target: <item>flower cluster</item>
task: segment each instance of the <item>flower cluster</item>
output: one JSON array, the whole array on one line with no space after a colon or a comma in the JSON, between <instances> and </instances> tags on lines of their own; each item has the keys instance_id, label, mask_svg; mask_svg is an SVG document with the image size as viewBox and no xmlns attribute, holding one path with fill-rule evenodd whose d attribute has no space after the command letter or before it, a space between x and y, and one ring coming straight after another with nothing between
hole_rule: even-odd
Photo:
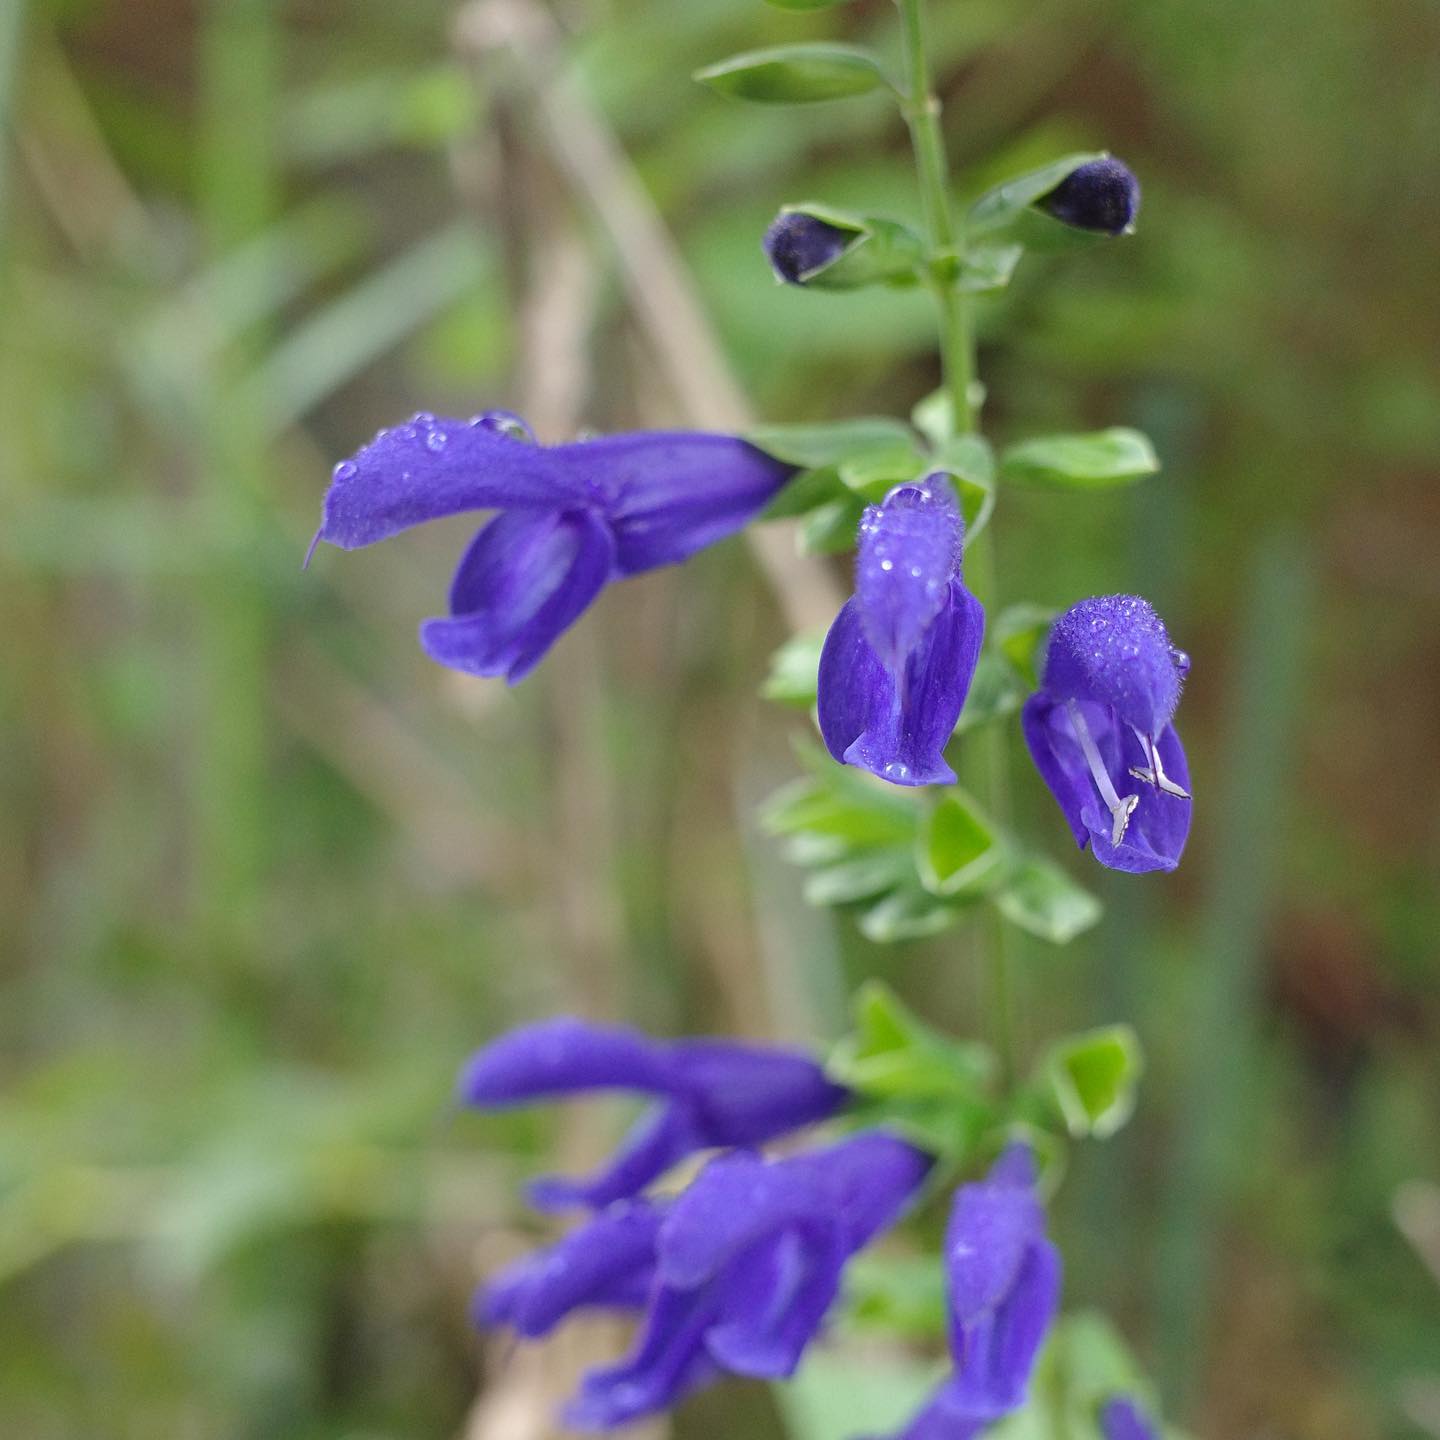
<instances>
[{"instance_id":1,"label":"flower cluster","mask_svg":"<svg viewBox=\"0 0 1440 1440\"><path fill-rule=\"evenodd\" d=\"M629 1030L561 1018L516 1030L477 1053L461 1075L461 1099L488 1108L609 1088L639 1091L660 1101L601 1177L585 1182L545 1180L531 1191L542 1207L584 1206L590 1214L553 1246L513 1263L481 1289L472 1308L478 1325L507 1327L523 1338L539 1339L580 1309L611 1309L640 1315L634 1347L621 1362L586 1374L564 1417L575 1428L606 1431L668 1407L723 1374L779 1380L792 1374L835 1303L848 1259L899 1219L933 1169L932 1156L883 1129L866 1130L818 1148L769 1159L754 1147L839 1112L850 1099L808 1056L708 1039L657 1043ZM1059 1258L1046 1238L1030 1152L1016 1145L1002 1156L987 1179L958 1190L946 1242L954 1375L905 1432L911 1440L952 1433L935 1425L981 1425L1021 1405L1036 1352L1054 1313L1059 1287ZM678 1195L649 1189L674 1164L701 1151L717 1151Z\"/></svg>"},{"instance_id":2,"label":"flower cluster","mask_svg":"<svg viewBox=\"0 0 1440 1440\"><path fill-rule=\"evenodd\" d=\"M372 443L335 468L316 539L347 549L367 546L420 523L463 512L498 510L465 550L451 583L448 617L426 621L420 632L421 645L434 660L458 670L517 682L529 672L610 581L678 562L737 530L759 514L793 470L733 436L687 432L619 434L571 444L540 446L523 420L507 411L490 411L465 421L420 413L404 425L381 431Z\"/></svg>"}]
</instances>

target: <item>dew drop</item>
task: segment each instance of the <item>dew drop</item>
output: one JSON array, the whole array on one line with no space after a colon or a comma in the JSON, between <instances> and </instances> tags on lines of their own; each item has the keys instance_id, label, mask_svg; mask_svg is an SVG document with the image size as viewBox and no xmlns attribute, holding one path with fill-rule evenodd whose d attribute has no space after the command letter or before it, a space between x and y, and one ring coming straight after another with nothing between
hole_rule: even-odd
<instances>
[{"instance_id":1,"label":"dew drop","mask_svg":"<svg viewBox=\"0 0 1440 1440\"><path fill-rule=\"evenodd\" d=\"M347 460L335 465L333 473L333 479L338 482L344 482L353 479L358 472L358 467L355 462Z\"/></svg>"},{"instance_id":2,"label":"dew drop","mask_svg":"<svg viewBox=\"0 0 1440 1440\"><path fill-rule=\"evenodd\" d=\"M444 450L447 442L447 436L443 431L433 430L427 434L425 442L428 449L433 453L439 453Z\"/></svg>"}]
</instances>

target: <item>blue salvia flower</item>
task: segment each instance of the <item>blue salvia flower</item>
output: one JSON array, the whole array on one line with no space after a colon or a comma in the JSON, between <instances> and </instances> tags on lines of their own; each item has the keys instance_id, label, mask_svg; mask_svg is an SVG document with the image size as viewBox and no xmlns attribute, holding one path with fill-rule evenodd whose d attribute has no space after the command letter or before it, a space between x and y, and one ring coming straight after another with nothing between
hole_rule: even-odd
<instances>
[{"instance_id":1,"label":"blue salvia flower","mask_svg":"<svg viewBox=\"0 0 1440 1440\"><path fill-rule=\"evenodd\" d=\"M575 1311L589 1308L638 1310L645 1305L655 1280L657 1239L664 1212L660 1206L644 1199L621 1201L591 1217L552 1246L516 1261L480 1290L471 1309L476 1324L483 1327L506 1326L525 1338L540 1338Z\"/></svg>"},{"instance_id":2,"label":"blue salvia flower","mask_svg":"<svg viewBox=\"0 0 1440 1440\"><path fill-rule=\"evenodd\" d=\"M802 211L787 211L781 213L767 230L763 240L763 247L777 278L791 285L803 285L807 278L834 262L856 238L855 234Z\"/></svg>"},{"instance_id":3,"label":"blue salvia flower","mask_svg":"<svg viewBox=\"0 0 1440 1440\"><path fill-rule=\"evenodd\" d=\"M1176 868L1188 835L1192 809L1187 761L1172 721L1190 660L1170 643L1166 628L1147 601L1135 596L1116 595L1084 600L1063 614L1053 627L1044 663L1042 687L1024 706L1021 724L1035 764L1062 809L1081 848L1089 845L1097 859L1108 868L1135 873Z\"/></svg>"},{"instance_id":4,"label":"blue salvia flower","mask_svg":"<svg viewBox=\"0 0 1440 1440\"><path fill-rule=\"evenodd\" d=\"M736 437L686 432L621 434L549 447L537 445L524 422L505 411L492 411L468 421L418 414L407 424L381 431L372 443L335 468L317 538L349 550L372 544L419 523L462 512L493 509L501 512L479 531L459 562L449 593L449 617L424 622L420 644L435 661L461 671L519 681L610 581L681 560L751 521L794 471Z\"/></svg>"},{"instance_id":5,"label":"blue salvia flower","mask_svg":"<svg viewBox=\"0 0 1440 1440\"><path fill-rule=\"evenodd\" d=\"M540 1208L555 1209L578 1204L598 1208L635 1195L679 1161L703 1149L757 1145L830 1116L849 1100L849 1092L828 1081L820 1065L807 1055L780 1049L714 1040L654 1041L631 1029L593 1025L565 1016L516 1029L475 1054L462 1072L458 1091L462 1102L487 1109L603 1089L627 1090L655 1096L663 1102L640 1121L610 1165L583 1182L551 1176L531 1186L531 1197Z\"/></svg>"},{"instance_id":6,"label":"blue salvia flower","mask_svg":"<svg viewBox=\"0 0 1440 1440\"><path fill-rule=\"evenodd\" d=\"M832 756L901 786L954 782L956 776L942 755L966 700L984 634L984 610L960 579L964 524L953 492L944 474L933 474L922 482L897 485L880 505L868 507L860 524L854 593L831 626L820 658L818 698L819 725Z\"/></svg>"},{"instance_id":7,"label":"blue salvia flower","mask_svg":"<svg viewBox=\"0 0 1440 1440\"><path fill-rule=\"evenodd\" d=\"M1122 1396L1109 1400L1100 1412L1100 1425L1105 1440L1160 1440L1160 1433L1156 1427L1131 1398Z\"/></svg>"},{"instance_id":8,"label":"blue salvia flower","mask_svg":"<svg viewBox=\"0 0 1440 1440\"><path fill-rule=\"evenodd\" d=\"M1054 1318L1059 1300L1062 1267L1058 1252L1046 1235L1044 1211L1035 1192L1036 1170L1032 1152L1022 1144L1007 1148L984 1181L961 1186L956 1195L945 1239L949 1332L954 1372L900 1436L898 1440L968 1440L1024 1404L1036 1356Z\"/></svg>"},{"instance_id":9,"label":"blue salvia flower","mask_svg":"<svg viewBox=\"0 0 1440 1440\"><path fill-rule=\"evenodd\" d=\"M564 1418L579 1429L606 1431L674 1405L699 1386L725 1373L770 1379L790 1377L835 1299L847 1259L897 1218L929 1172L932 1157L884 1132L868 1132L819 1151L770 1162L741 1151L714 1159L674 1203L658 1232L656 1287L633 1350L622 1363L586 1374Z\"/></svg>"},{"instance_id":10,"label":"blue salvia flower","mask_svg":"<svg viewBox=\"0 0 1440 1440\"><path fill-rule=\"evenodd\" d=\"M1133 228L1140 203L1140 185L1134 174L1123 163L1111 156L1105 156L1076 168L1057 186L1036 203L1055 218L1076 228L1120 234Z\"/></svg>"}]
</instances>

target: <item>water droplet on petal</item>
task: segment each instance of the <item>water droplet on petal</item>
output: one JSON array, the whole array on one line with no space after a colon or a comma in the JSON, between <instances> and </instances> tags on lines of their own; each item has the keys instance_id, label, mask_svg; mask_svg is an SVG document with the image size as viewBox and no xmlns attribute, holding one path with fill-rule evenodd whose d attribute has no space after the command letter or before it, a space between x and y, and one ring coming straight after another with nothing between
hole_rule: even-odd
<instances>
[{"instance_id":1,"label":"water droplet on petal","mask_svg":"<svg viewBox=\"0 0 1440 1440\"><path fill-rule=\"evenodd\" d=\"M358 467L355 462L347 460L335 465L333 472L333 479L337 482L344 482L353 479L358 472Z\"/></svg>"},{"instance_id":2,"label":"water droplet on petal","mask_svg":"<svg viewBox=\"0 0 1440 1440\"><path fill-rule=\"evenodd\" d=\"M438 453L444 450L448 439L444 432L437 430L432 430L427 434L425 444L432 453Z\"/></svg>"}]
</instances>

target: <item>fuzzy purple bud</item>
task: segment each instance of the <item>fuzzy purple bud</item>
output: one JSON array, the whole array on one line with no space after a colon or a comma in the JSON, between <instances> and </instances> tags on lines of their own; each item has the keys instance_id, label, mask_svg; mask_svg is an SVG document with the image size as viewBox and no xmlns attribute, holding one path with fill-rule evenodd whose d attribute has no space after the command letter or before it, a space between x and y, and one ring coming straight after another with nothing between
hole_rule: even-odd
<instances>
[{"instance_id":1,"label":"fuzzy purple bud","mask_svg":"<svg viewBox=\"0 0 1440 1440\"><path fill-rule=\"evenodd\" d=\"M1078 167L1037 203L1053 217L1076 228L1118 235L1132 228L1140 203L1140 187L1137 179L1127 166L1113 157L1106 156Z\"/></svg>"},{"instance_id":2,"label":"fuzzy purple bud","mask_svg":"<svg viewBox=\"0 0 1440 1440\"><path fill-rule=\"evenodd\" d=\"M787 284L803 285L810 276L834 262L855 239L855 234L804 212L787 211L780 214L765 233L763 247L776 276Z\"/></svg>"}]
</instances>

